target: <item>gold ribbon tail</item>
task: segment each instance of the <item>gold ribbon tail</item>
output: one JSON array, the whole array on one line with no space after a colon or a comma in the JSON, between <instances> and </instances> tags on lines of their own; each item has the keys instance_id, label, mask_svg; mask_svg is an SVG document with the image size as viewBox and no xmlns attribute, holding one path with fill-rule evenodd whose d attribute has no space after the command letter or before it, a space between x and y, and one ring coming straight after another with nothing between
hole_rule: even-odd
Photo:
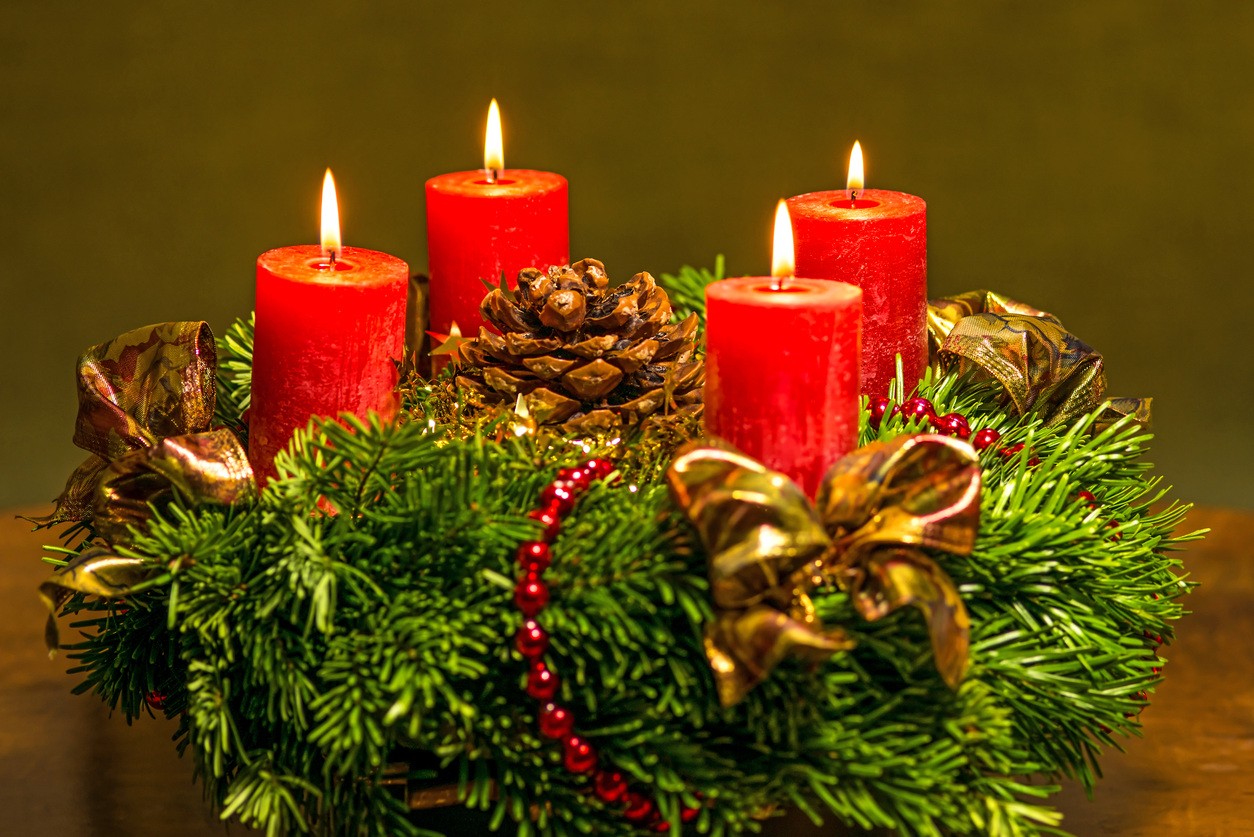
<instances>
[{"instance_id":1,"label":"gold ribbon tail","mask_svg":"<svg viewBox=\"0 0 1254 837\"><path fill-rule=\"evenodd\" d=\"M120 599L130 594L134 587L151 576L154 571L137 558L122 556L102 548L95 548L84 552L59 569L46 581L40 585L39 595L50 612L45 631L45 640L50 656L54 656L59 647L59 635L56 619L65 603L76 593L98 596L107 599Z\"/></svg>"}]
</instances>

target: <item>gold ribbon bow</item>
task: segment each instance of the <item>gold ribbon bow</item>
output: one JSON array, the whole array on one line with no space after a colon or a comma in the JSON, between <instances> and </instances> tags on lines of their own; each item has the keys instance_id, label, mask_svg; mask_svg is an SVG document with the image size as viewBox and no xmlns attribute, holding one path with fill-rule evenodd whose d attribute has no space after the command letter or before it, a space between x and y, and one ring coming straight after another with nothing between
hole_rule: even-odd
<instances>
[{"instance_id":1,"label":"gold ribbon bow","mask_svg":"<svg viewBox=\"0 0 1254 837\"><path fill-rule=\"evenodd\" d=\"M97 537L114 544L126 542L130 528L150 518L151 505L175 494L187 501L227 504L256 497L256 482L241 442L227 429L209 430L216 402L216 350L211 330L205 322L174 322L140 328L88 349L78 361L79 409L73 443L92 454L70 477L50 516L31 520L42 527L71 521L90 522ZM139 561L95 548L78 556L41 586L41 593L54 616L74 592L115 597L121 596L148 574ZM50 618L48 636L51 649L56 647L56 622Z\"/></svg>"},{"instance_id":2,"label":"gold ribbon bow","mask_svg":"<svg viewBox=\"0 0 1254 837\"><path fill-rule=\"evenodd\" d=\"M1001 383L1009 402L1018 413L1038 412L1047 424L1067 424L1106 405L1103 424L1129 414L1144 425L1149 422L1151 398L1105 398L1107 383L1101 354L1066 330L1055 316L991 291L979 290L929 301L928 320L930 361L941 373L964 373L972 371Z\"/></svg>"},{"instance_id":3,"label":"gold ribbon bow","mask_svg":"<svg viewBox=\"0 0 1254 837\"><path fill-rule=\"evenodd\" d=\"M86 350L78 362L79 409L73 441L92 455L72 473L50 516L33 520L43 526L72 521L90 521L97 535L114 544L127 539L128 527L145 521L150 513L149 503L173 492L192 502L209 501L226 504L256 496L255 479L241 443L228 429L209 430L216 402L216 351L211 330L205 322L176 322L143 327Z\"/></svg>"},{"instance_id":4,"label":"gold ribbon bow","mask_svg":"<svg viewBox=\"0 0 1254 837\"><path fill-rule=\"evenodd\" d=\"M789 654L815 664L856 644L844 630L822 626L809 593L828 578L845 589L862 617L874 621L908 604L922 611L928 623L936 666L946 683L955 688L966 672L970 619L952 581L921 548L934 548L957 554L970 553L978 530L980 471L976 454L968 444L948 437L917 434L874 443L849 453L827 472L814 505L790 479L735 451L722 446L691 446L679 454L667 473L673 500L694 525L708 555L716 619L706 628L705 645L723 706L734 705Z\"/></svg>"}]
</instances>

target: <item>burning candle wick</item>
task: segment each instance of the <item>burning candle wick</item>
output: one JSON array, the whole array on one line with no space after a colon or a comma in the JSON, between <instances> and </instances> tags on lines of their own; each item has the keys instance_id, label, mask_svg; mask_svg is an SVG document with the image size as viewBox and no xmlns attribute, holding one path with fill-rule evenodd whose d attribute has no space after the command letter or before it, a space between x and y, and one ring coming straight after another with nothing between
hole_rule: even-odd
<instances>
[{"instance_id":1,"label":"burning candle wick","mask_svg":"<svg viewBox=\"0 0 1254 837\"><path fill-rule=\"evenodd\" d=\"M485 169L485 179L488 184L495 184L499 176L499 172L497 168L489 168Z\"/></svg>"}]
</instances>

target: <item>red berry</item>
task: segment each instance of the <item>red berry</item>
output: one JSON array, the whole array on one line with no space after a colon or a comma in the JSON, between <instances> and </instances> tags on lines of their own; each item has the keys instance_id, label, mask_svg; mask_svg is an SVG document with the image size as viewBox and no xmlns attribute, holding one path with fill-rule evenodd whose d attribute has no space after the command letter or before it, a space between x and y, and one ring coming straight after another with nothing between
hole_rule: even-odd
<instances>
[{"instance_id":1,"label":"red berry","mask_svg":"<svg viewBox=\"0 0 1254 837\"><path fill-rule=\"evenodd\" d=\"M549 644L549 637L546 631L533 619L527 619L522 623L515 636L515 644L518 651L529 660L539 658L547 651Z\"/></svg>"},{"instance_id":2,"label":"red berry","mask_svg":"<svg viewBox=\"0 0 1254 837\"><path fill-rule=\"evenodd\" d=\"M539 499L539 506L553 508L559 515L564 515L570 512L575 502L575 493L571 484L564 481L555 481L544 488L541 492Z\"/></svg>"},{"instance_id":3,"label":"red berry","mask_svg":"<svg viewBox=\"0 0 1254 837\"><path fill-rule=\"evenodd\" d=\"M547 701L552 699L556 694L560 685L560 679L557 674L550 669L542 662L536 660L529 669L526 690L527 694L535 699Z\"/></svg>"},{"instance_id":4,"label":"red berry","mask_svg":"<svg viewBox=\"0 0 1254 837\"><path fill-rule=\"evenodd\" d=\"M641 793L634 791L629 791L624 797L627 807L623 814L628 820L634 823L642 823L652 818L655 812L654 804L651 799Z\"/></svg>"},{"instance_id":5,"label":"red berry","mask_svg":"<svg viewBox=\"0 0 1254 837\"><path fill-rule=\"evenodd\" d=\"M992 428L982 428L974 433L971 438L971 443L976 450L982 451L994 446L1000 439L1000 433L996 430Z\"/></svg>"},{"instance_id":6,"label":"red berry","mask_svg":"<svg viewBox=\"0 0 1254 837\"><path fill-rule=\"evenodd\" d=\"M1008 458L1015 456L1022 451L1025 447L1023 443L1019 443L1001 449L1000 453L1004 456Z\"/></svg>"},{"instance_id":7,"label":"red berry","mask_svg":"<svg viewBox=\"0 0 1254 837\"><path fill-rule=\"evenodd\" d=\"M556 537L560 528L560 516L555 508L542 508L531 511L527 516L541 523L545 527L542 536L543 540L547 542L552 542Z\"/></svg>"},{"instance_id":8,"label":"red berry","mask_svg":"<svg viewBox=\"0 0 1254 837\"><path fill-rule=\"evenodd\" d=\"M159 691L154 691L147 694L144 699L148 706L155 710L159 711L163 710L168 700L168 696Z\"/></svg>"},{"instance_id":9,"label":"red berry","mask_svg":"<svg viewBox=\"0 0 1254 837\"><path fill-rule=\"evenodd\" d=\"M521 568L528 573L541 573L551 565L551 555L549 545L541 541L528 541L521 544L516 552L516 558Z\"/></svg>"},{"instance_id":10,"label":"red berry","mask_svg":"<svg viewBox=\"0 0 1254 837\"><path fill-rule=\"evenodd\" d=\"M877 397L870 399L868 407L870 415L869 424L872 428L878 429L883 419L886 415L890 416L896 414L896 410L892 407L892 403L890 399L886 397Z\"/></svg>"},{"instance_id":11,"label":"red berry","mask_svg":"<svg viewBox=\"0 0 1254 837\"><path fill-rule=\"evenodd\" d=\"M931 421L933 428L940 434L954 437L965 440L970 436L970 429L966 418L959 413L950 413L943 416L938 417Z\"/></svg>"},{"instance_id":12,"label":"red berry","mask_svg":"<svg viewBox=\"0 0 1254 837\"><path fill-rule=\"evenodd\" d=\"M564 750L563 757L563 763L567 770L573 773L588 773L596 768L597 756L595 749L582 737L575 735L571 735L564 740L563 745Z\"/></svg>"},{"instance_id":13,"label":"red berry","mask_svg":"<svg viewBox=\"0 0 1254 837\"><path fill-rule=\"evenodd\" d=\"M1096 498L1094 494L1086 490L1080 490L1077 495L1077 499L1078 499L1084 502L1091 508L1096 508L1097 506Z\"/></svg>"},{"instance_id":14,"label":"red berry","mask_svg":"<svg viewBox=\"0 0 1254 837\"><path fill-rule=\"evenodd\" d=\"M900 415L908 422L928 422L935 417L934 407L930 401L923 398L916 397L908 399L899 406Z\"/></svg>"},{"instance_id":15,"label":"red berry","mask_svg":"<svg viewBox=\"0 0 1254 837\"><path fill-rule=\"evenodd\" d=\"M547 606L549 599L549 590L537 573L528 572L520 580L515 588L514 599L517 606L525 616L534 617Z\"/></svg>"},{"instance_id":16,"label":"red berry","mask_svg":"<svg viewBox=\"0 0 1254 837\"><path fill-rule=\"evenodd\" d=\"M570 736L574 725L574 717L568 710L551 702L543 705L539 711L538 722L541 734L551 739L562 739Z\"/></svg>"},{"instance_id":17,"label":"red berry","mask_svg":"<svg viewBox=\"0 0 1254 837\"><path fill-rule=\"evenodd\" d=\"M657 833L664 833L669 832L671 827L669 821L662 820L657 822L652 826L652 830Z\"/></svg>"},{"instance_id":18,"label":"red berry","mask_svg":"<svg viewBox=\"0 0 1254 837\"><path fill-rule=\"evenodd\" d=\"M1039 457L1033 456L1027 462L1028 467L1035 467L1039 465L1041 461Z\"/></svg>"},{"instance_id":19,"label":"red berry","mask_svg":"<svg viewBox=\"0 0 1254 837\"><path fill-rule=\"evenodd\" d=\"M681 808L681 822L690 822L696 819L700 812L700 808L685 806Z\"/></svg>"},{"instance_id":20,"label":"red berry","mask_svg":"<svg viewBox=\"0 0 1254 837\"><path fill-rule=\"evenodd\" d=\"M608 804L621 801L628 790L628 785L622 773L615 771L599 770L594 779L594 791L599 799Z\"/></svg>"},{"instance_id":21,"label":"red berry","mask_svg":"<svg viewBox=\"0 0 1254 837\"><path fill-rule=\"evenodd\" d=\"M1110 536L1109 540L1113 542L1118 542L1122 540L1122 532L1116 532ZM1107 528L1117 528L1121 526L1120 522L1112 520L1106 524Z\"/></svg>"}]
</instances>

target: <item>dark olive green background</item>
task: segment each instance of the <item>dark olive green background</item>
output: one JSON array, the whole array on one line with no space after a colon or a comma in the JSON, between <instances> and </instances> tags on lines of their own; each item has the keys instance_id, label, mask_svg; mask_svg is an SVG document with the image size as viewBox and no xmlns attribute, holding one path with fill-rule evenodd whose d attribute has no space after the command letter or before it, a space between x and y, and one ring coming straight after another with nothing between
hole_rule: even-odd
<instances>
[{"instance_id":1,"label":"dark olive green background","mask_svg":"<svg viewBox=\"0 0 1254 837\"><path fill-rule=\"evenodd\" d=\"M83 347L149 321L205 318L218 330L251 307L254 258L265 248L314 241L321 169L333 166L340 186L346 243L388 251L425 268L422 185L429 175L478 166L485 107L491 95L503 102L508 164L562 171L571 181L573 256L600 256L616 277L709 261L723 251L735 273L765 271L773 201L784 195L841 186L848 146L859 137L867 151L870 185L914 192L928 199L932 293L991 286L1057 313L1072 330L1105 352L1113 394L1156 395L1157 463L1184 496L1203 502L1250 507L1254 453L1249 431L1254 395L1249 254L1254 207L1254 5L1233 2L977 3L725 2L557 3L285 2L78 4L6 0L0 12L0 289L0 505L51 499L80 454L71 447L75 357Z\"/></svg>"}]
</instances>

